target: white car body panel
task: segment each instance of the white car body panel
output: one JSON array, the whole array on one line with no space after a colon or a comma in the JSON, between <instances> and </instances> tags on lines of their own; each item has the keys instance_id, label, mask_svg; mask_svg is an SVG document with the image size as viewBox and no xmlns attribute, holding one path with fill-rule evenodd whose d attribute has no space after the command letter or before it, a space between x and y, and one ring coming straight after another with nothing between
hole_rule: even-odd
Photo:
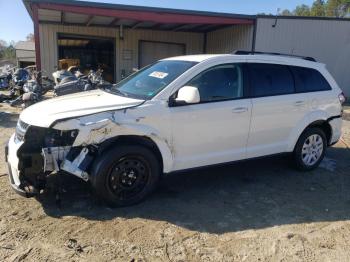
<instances>
[{"instance_id":1,"label":"white car body panel","mask_svg":"<svg viewBox=\"0 0 350 262\"><path fill-rule=\"evenodd\" d=\"M64 96L58 97L44 101L43 101L25 109L21 114L21 120L32 125L42 127L48 127L57 120L76 117L108 111L117 110L139 105L144 101L114 95L101 90L94 90L92 91L82 92Z\"/></svg>"},{"instance_id":2,"label":"white car body panel","mask_svg":"<svg viewBox=\"0 0 350 262\"><path fill-rule=\"evenodd\" d=\"M23 142L17 143L15 141L15 134L13 134L10 139L9 142L9 149L7 157L10 164L10 166L9 166L12 176L15 185L18 186L20 185L19 174L18 166L19 162L18 155L17 157L17 152L21 146L22 146Z\"/></svg>"},{"instance_id":3,"label":"white car body panel","mask_svg":"<svg viewBox=\"0 0 350 262\"><path fill-rule=\"evenodd\" d=\"M244 99L240 100L234 100L222 102L201 104L170 108L171 124L173 142L173 146L175 153L175 161L174 170L179 170L227 162L244 159L246 156L246 145L248 137L250 125L251 103L251 99ZM245 109L240 111L238 109Z\"/></svg>"},{"instance_id":4,"label":"white car body panel","mask_svg":"<svg viewBox=\"0 0 350 262\"><path fill-rule=\"evenodd\" d=\"M153 141L161 153L163 164L163 172L168 173L174 171L234 161L279 153L292 152L301 133L313 122L322 120L326 121L333 117L339 117L341 113L341 107L338 97L341 91L331 76L322 64L294 58L260 55L237 56L233 55L200 55L170 58L166 60L174 60L193 61L198 63L176 79L150 100L146 101L124 97L98 90L69 95L49 100L33 105L22 112L20 120L30 125L61 130L80 130L74 142L73 147L81 146L98 145L110 139L122 136L134 136L145 137ZM245 98L233 100L172 107L169 106L169 97L199 73L213 66L228 63L242 63L245 62L258 62L283 64L308 67L313 68L321 72L332 86L332 91L328 91L259 98ZM341 118L330 120L332 131L331 143L339 140L341 132ZM18 168L18 160L15 156L20 145L12 141L9 152L9 162L13 168ZM304 103L295 104L300 101Z\"/></svg>"},{"instance_id":5,"label":"white car body panel","mask_svg":"<svg viewBox=\"0 0 350 262\"><path fill-rule=\"evenodd\" d=\"M291 131L299 124L301 123L309 107L307 99L305 99L305 94L298 94L293 96L287 95L257 98L252 99L252 103L253 107L252 111L251 126L247 148L247 158L253 158L271 154L275 154L283 152L287 152L289 141Z\"/></svg>"},{"instance_id":6,"label":"white car body panel","mask_svg":"<svg viewBox=\"0 0 350 262\"><path fill-rule=\"evenodd\" d=\"M330 121L329 122L332 128L332 137L330 143L330 144L334 144L338 142L341 138L342 132L342 120L341 118L337 118Z\"/></svg>"}]
</instances>

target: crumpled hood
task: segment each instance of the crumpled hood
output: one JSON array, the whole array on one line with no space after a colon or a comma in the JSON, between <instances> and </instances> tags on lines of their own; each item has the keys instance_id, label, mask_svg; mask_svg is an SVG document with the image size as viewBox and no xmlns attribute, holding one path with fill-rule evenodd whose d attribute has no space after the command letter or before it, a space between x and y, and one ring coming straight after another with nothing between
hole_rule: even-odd
<instances>
[{"instance_id":1,"label":"crumpled hood","mask_svg":"<svg viewBox=\"0 0 350 262\"><path fill-rule=\"evenodd\" d=\"M145 100L134 99L111 94L101 90L94 90L92 91L82 92L46 100L42 102L33 105L24 110L20 115L20 119L27 124L42 127L49 127L54 122L61 119L71 118L108 111L124 109L142 104Z\"/></svg>"}]
</instances>

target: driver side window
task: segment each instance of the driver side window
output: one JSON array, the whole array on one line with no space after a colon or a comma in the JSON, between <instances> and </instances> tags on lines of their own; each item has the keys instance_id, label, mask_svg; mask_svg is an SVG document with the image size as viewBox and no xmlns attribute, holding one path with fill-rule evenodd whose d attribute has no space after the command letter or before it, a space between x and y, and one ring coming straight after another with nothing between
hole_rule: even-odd
<instances>
[{"instance_id":1,"label":"driver side window","mask_svg":"<svg viewBox=\"0 0 350 262\"><path fill-rule=\"evenodd\" d=\"M243 77L242 68L240 64L226 64L213 67L204 71L191 80L186 86L193 86L198 88L201 102L212 102L224 100L228 100L235 99L243 97Z\"/></svg>"}]
</instances>

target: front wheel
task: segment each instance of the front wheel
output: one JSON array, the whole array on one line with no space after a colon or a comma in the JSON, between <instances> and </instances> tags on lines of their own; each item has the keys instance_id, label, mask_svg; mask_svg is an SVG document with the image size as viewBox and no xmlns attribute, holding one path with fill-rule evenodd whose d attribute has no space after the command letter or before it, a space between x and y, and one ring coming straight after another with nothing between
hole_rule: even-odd
<instances>
[{"instance_id":1,"label":"front wheel","mask_svg":"<svg viewBox=\"0 0 350 262\"><path fill-rule=\"evenodd\" d=\"M106 152L97 159L94 164L91 175L91 183L97 195L113 207L127 206L139 203L141 201L154 190L159 179L161 170L158 160L152 151L146 148L138 146L120 146Z\"/></svg>"},{"instance_id":2,"label":"front wheel","mask_svg":"<svg viewBox=\"0 0 350 262\"><path fill-rule=\"evenodd\" d=\"M318 167L324 157L327 146L327 142L325 134L320 128L308 128L300 137L297 143L294 151L294 155L296 166L299 170L305 171L309 171L314 169Z\"/></svg>"}]
</instances>

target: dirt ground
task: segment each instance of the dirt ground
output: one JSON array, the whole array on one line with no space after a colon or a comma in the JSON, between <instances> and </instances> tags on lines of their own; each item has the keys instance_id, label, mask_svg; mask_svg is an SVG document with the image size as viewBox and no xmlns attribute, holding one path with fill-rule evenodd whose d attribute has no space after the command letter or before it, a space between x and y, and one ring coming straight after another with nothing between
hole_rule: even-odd
<instances>
[{"instance_id":1,"label":"dirt ground","mask_svg":"<svg viewBox=\"0 0 350 262\"><path fill-rule=\"evenodd\" d=\"M39 199L26 199L15 194L9 186L3 148L0 152L0 261L350 261L350 151L345 144L350 145L350 122L344 120L344 141L329 149L321 167L315 171L308 173L301 173L292 169L289 158L273 158L251 161L224 167L168 176L163 179L158 190L144 202L136 206L119 209L108 208L92 197L88 186L77 179L68 176L63 179L62 207L56 206L53 193L47 193ZM14 130L18 116L16 110L0 107L0 145L4 144Z\"/></svg>"}]
</instances>

